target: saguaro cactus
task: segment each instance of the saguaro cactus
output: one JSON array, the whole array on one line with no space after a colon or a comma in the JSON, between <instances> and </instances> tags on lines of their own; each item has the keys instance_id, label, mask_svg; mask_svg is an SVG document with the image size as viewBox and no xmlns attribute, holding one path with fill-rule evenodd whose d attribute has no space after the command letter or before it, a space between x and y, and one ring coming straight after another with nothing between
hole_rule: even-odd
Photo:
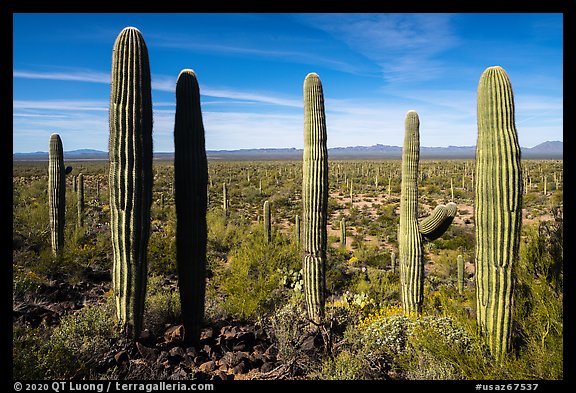
<instances>
[{"instance_id":1,"label":"saguaro cactus","mask_svg":"<svg viewBox=\"0 0 576 393\"><path fill-rule=\"evenodd\" d=\"M301 216L297 215L295 217L295 225L296 239L296 243L299 247L301 243L301 228L300 217Z\"/></svg>"},{"instance_id":2,"label":"saguaro cactus","mask_svg":"<svg viewBox=\"0 0 576 393\"><path fill-rule=\"evenodd\" d=\"M458 290L460 294L463 294L464 290L465 283L464 260L462 255L458 255L457 258L457 284Z\"/></svg>"},{"instance_id":3,"label":"saguaro cactus","mask_svg":"<svg viewBox=\"0 0 576 393\"><path fill-rule=\"evenodd\" d=\"M392 273L395 273L396 271L396 254L393 252L391 252L391 269Z\"/></svg>"},{"instance_id":4,"label":"saguaro cactus","mask_svg":"<svg viewBox=\"0 0 576 393\"><path fill-rule=\"evenodd\" d=\"M222 204L224 217L225 219L228 215L229 200L228 197L227 186L225 182L223 184L223 197Z\"/></svg>"},{"instance_id":5,"label":"saguaro cactus","mask_svg":"<svg viewBox=\"0 0 576 393\"><path fill-rule=\"evenodd\" d=\"M66 204L65 193L66 188L65 173L62 142L59 134L55 133L50 135L49 146L49 160L48 183L48 195L52 254L57 255L63 249L64 245L65 209Z\"/></svg>"},{"instance_id":6,"label":"saguaro cactus","mask_svg":"<svg viewBox=\"0 0 576 393\"><path fill-rule=\"evenodd\" d=\"M207 207L208 168L205 146L205 135L201 111L199 87L195 73L188 68L179 73L176 88L176 109L174 135L175 151L174 165L175 175L175 198L177 222L176 229L176 252L181 308L186 343L198 343L199 337L204 315L206 265L207 231L206 215Z\"/></svg>"},{"instance_id":7,"label":"saguaro cactus","mask_svg":"<svg viewBox=\"0 0 576 393\"><path fill-rule=\"evenodd\" d=\"M109 180L111 222L111 233L113 257L113 285L117 317L121 327L128 337L137 338L141 330L147 279L147 250L150 222L150 210L152 198L152 112L151 85L148 52L142 35L138 29L128 26L118 36L113 47L111 81L109 159L110 163Z\"/></svg>"},{"instance_id":8,"label":"saguaro cactus","mask_svg":"<svg viewBox=\"0 0 576 393\"><path fill-rule=\"evenodd\" d=\"M77 177L77 223L79 227L82 227L84 223L84 178L81 172Z\"/></svg>"},{"instance_id":9,"label":"saguaro cactus","mask_svg":"<svg viewBox=\"0 0 576 393\"><path fill-rule=\"evenodd\" d=\"M325 271L327 240L328 168L327 135L323 91L321 81L318 75L310 72L306 77L304 83L304 140L303 163L303 186L302 190L303 208L303 272L305 296L309 319L315 323L321 323L324 316L325 288Z\"/></svg>"},{"instance_id":10,"label":"saguaro cactus","mask_svg":"<svg viewBox=\"0 0 576 393\"><path fill-rule=\"evenodd\" d=\"M506 72L499 66L487 68L481 76L478 87L477 119L478 123L478 134L476 152L476 180L475 197L476 247L475 251L476 277L477 319L480 331L486 338L490 349L494 356L500 359L510 348L514 281L513 277L515 265L518 257L521 223L522 181L520 148L515 123L514 99L511 83Z\"/></svg>"},{"instance_id":11,"label":"saguaro cactus","mask_svg":"<svg viewBox=\"0 0 576 393\"><path fill-rule=\"evenodd\" d=\"M344 248L346 248L346 237L347 239L346 232L346 222L345 218L342 218L340 224L341 235L340 238L341 247Z\"/></svg>"},{"instance_id":12,"label":"saguaro cactus","mask_svg":"<svg viewBox=\"0 0 576 393\"><path fill-rule=\"evenodd\" d=\"M424 269L423 250L423 240L433 240L441 236L449 226L456 213L455 205L449 209L443 205L436 207L431 215L418 224L418 173L420 148L419 127L420 123L418 114L412 110L406 114L405 125L405 134L402 158L402 174L399 235L399 255L401 294L404 314L420 313L423 300Z\"/></svg>"},{"instance_id":13,"label":"saguaro cactus","mask_svg":"<svg viewBox=\"0 0 576 393\"><path fill-rule=\"evenodd\" d=\"M265 232L266 240L269 244L271 241L271 221L270 204L268 200L267 199L264 203L263 207L264 227Z\"/></svg>"}]
</instances>

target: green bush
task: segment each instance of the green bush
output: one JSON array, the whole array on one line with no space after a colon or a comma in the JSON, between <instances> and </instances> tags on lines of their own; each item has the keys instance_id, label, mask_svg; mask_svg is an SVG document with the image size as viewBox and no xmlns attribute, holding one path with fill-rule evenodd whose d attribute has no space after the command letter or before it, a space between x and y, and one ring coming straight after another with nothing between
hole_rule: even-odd
<instances>
[{"instance_id":1,"label":"green bush","mask_svg":"<svg viewBox=\"0 0 576 393\"><path fill-rule=\"evenodd\" d=\"M219 280L224 297L223 307L233 316L244 320L270 311L281 295L282 289L281 281L282 277L281 272L283 268L294 269L299 269L301 261L294 245L284 240L277 233L271 243L267 243L263 229L260 225L253 227L251 232L244 235L243 242L230 251L227 264Z\"/></svg>"},{"instance_id":2,"label":"green bush","mask_svg":"<svg viewBox=\"0 0 576 393\"><path fill-rule=\"evenodd\" d=\"M74 313L62 317L59 324L50 332L42 328L16 327L13 334L13 375L15 379L55 379L88 378L92 377L94 373L93 369L96 364L110 348L113 342L119 338L113 315L112 302L100 305L86 307Z\"/></svg>"},{"instance_id":3,"label":"green bush","mask_svg":"<svg viewBox=\"0 0 576 393\"><path fill-rule=\"evenodd\" d=\"M178 289L176 284L159 275L151 275L148 279L144 319L144 326L149 329L155 334L161 334L166 324L175 324L181 321L180 300Z\"/></svg>"}]
</instances>

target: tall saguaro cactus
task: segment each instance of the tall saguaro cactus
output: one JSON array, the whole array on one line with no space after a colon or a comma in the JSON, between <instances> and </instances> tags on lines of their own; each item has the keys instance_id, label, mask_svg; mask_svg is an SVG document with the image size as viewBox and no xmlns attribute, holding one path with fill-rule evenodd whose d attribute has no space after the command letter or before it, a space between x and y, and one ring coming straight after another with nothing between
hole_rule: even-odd
<instances>
[{"instance_id":1,"label":"tall saguaro cactus","mask_svg":"<svg viewBox=\"0 0 576 393\"><path fill-rule=\"evenodd\" d=\"M65 172L63 153L63 146L59 134L55 133L50 135L49 146L49 160L48 183L48 191L49 211L51 235L51 244L52 252L55 256L63 249L64 245L65 209L66 204L65 193L66 189Z\"/></svg>"},{"instance_id":2,"label":"tall saguaro cactus","mask_svg":"<svg viewBox=\"0 0 576 393\"><path fill-rule=\"evenodd\" d=\"M206 212L207 208L208 168L205 146L205 135L201 111L199 87L195 73L188 68L180 72L176 87L176 109L174 134L175 152L174 164L175 176L175 198L177 222L176 231L176 252L181 309L186 341L190 343L197 343L200 337L200 331L204 316L207 234Z\"/></svg>"},{"instance_id":3,"label":"tall saguaro cactus","mask_svg":"<svg viewBox=\"0 0 576 393\"><path fill-rule=\"evenodd\" d=\"M435 208L432 214L420 223L418 221L418 175L420 148L419 126L420 122L417 112L412 110L406 114L405 125L405 135L402 156L402 174L399 233L399 257L401 292L404 314L420 313L423 300L424 271L423 244L424 240L433 240L441 236L450 225L456 213L455 203L449 206L441 205Z\"/></svg>"},{"instance_id":4,"label":"tall saguaro cactus","mask_svg":"<svg viewBox=\"0 0 576 393\"><path fill-rule=\"evenodd\" d=\"M499 66L486 68L479 81L477 107L478 135L476 151L476 181L475 196L476 248L475 253L476 279L477 319L480 331L486 338L490 349L494 356L500 359L510 348L514 281L513 277L515 265L518 257L521 223L522 181L520 148L515 123L515 116L512 86L507 73Z\"/></svg>"},{"instance_id":5,"label":"tall saguaro cactus","mask_svg":"<svg viewBox=\"0 0 576 393\"><path fill-rule=\"evenodd\" d=\"M117 318L125 335L136 339L141 331L147 280L147 250L150 222L150 210L152 198L152 107L150 69L147 48L142 35L137 28L127 27L121 31L114 44L112 59L111 94L109 120L110 125L109 156L110 165L109 180L111 222L111 233L113 257L113 284Z\"/></svg>"},{"instance_id":6,"label":"tall saguaro cactus","mask_svg":"<svg viewBox=\"0 0 576 393\"><path fill-rule=\"evenodd\" d=\"M324 315L325 289L325 271L327 240L328 169L327 135L323 91L321 80L317 74L311 73L306 76L304 83L304 140L303 163L303 186L302 190L303 208L303 272L305 296L309 319L317 324L322 322Z\"/></svg>"}]
</instances>

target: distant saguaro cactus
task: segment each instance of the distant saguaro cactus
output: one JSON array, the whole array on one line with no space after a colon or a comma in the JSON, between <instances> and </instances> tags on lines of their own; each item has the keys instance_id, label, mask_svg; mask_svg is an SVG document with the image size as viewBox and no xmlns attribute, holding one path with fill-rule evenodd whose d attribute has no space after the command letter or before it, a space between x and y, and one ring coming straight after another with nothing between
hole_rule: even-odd
<instances>
[{"instance_id":1,"label":"distant saguaro cactus","mask_svg":"<svg viewBox=\"0 0 576 393\"><path fill-rule=\"evenodd\" d=\"M396 254L393 252L391 252L391 269L392 273L395 273L396 271Z\"/></svg>"},{"instance_id":2,"label":"distant saguaro cactus","mask_svg":"<svg viewBox=\"0 0 576 393\"><path fill-rule=\"evenodd\" d=\"M222 203L224 218L225 218L228 216L229 212L228 213L229 203L227 187L226 183L224 181L223 186L223 198Z\"/></svg>"},{"instance_id":3,"label":"distant saguaro cactus","mask_svg":"<svg viewBox=\"0 0 576 393\"><path fill-rule=\"evenodd\" d=\"M457 259L457 282L458 292L463 295L464 290L465 282L464 261L463 256L458 254Z\"/></svg>"},{"instance_id":4,"label":"distant saguaro cactus","mask_svg":"<svg viewBox=\"0 0 576 393\"><path fill-rule=\"evenodd\" d=\"M317 74L311 73L306 76L304 83L304 140L303 163L303 186L302 190L303 210L303 272L305 296L309 319L313 322L318 324L322 322L324 317L325 288L325 270L327 243L328 166L327 136L323 90L321 80Z\"/></svg>"},{"instance_id":5,"label":"distant saguaro cactus","mask_svg":"<svg viewBox=\"0 0 576 393\"><path fill-rule=\"evenodd\" d=\"M77 177L77 223L80 228L84 225L84 178L81 172Z\"/></svg>"},{"instance_id":6,"label":"distant saguaro cactus","mask_svg":"<svg viewBox=\"0 0 576 393\"><path fill-rule=\"evenodd\" d=\"M112 250L113 254L113 283L116 313L122 329L128 337L137 338L141 332L147 279L147 252L150 224L150 212L152 197L152 107L150 69L147 48L140 31L133 27L127 27L120 32L114 44L112 59L111 94L110 104L109 175Z\"/></svg>"},{"instance_id":7,"label":"distant saguaro cactus","mask_svg":"<svg viewBox=\"0 0 576 393\"><path fill-rule=\"evenodd\" d=\"M58 133L54 133L50 135L49 146L49 159L48 182L48 195L52 254L56 255L63 249L64 245L65 212L66 202L65 195L66 187L65 172L62 141Z\"/></svg>"},{"instance_id":8,"label":"distant saguaro cactus","mask_svg":"<svg viewBox=\"0 0 576 393\"><path fill-rule=\"evenodd\" d=\"M264 203L263 207L264 227L265 232L266 240L269 244L271 241L271 221L270 204L268 200L267 199Z\"/></svg>"},{"instance_id":9,"label":"distant saguaro cactus","mask_svg":"<svg viewBox=\"0 0 576 393\"><path fill-rule=\"evenodd\" d=\"M301 216L297 215L295 217L295 224L296 240L296 244L299 246L301 243L301 228L300 217Z\"/></svg>"},{"instance_id":10,"label":"distant saguaro cactus","mask_svg":"<svg viewBox=\"0 0 576 393\"><path fill-rule=\"evenodd\" d=\"M405 135L402 156L402 174L399 233L399 255L401 294L402 303L405 314L420 313L423 300L424 272L423 247L423 240L432 240L440 237L449 226L453 219L456 212L455 205L449 209L442 205L435 208L432 214L419 224L418 219L418 174L420 147L419 128L420 122L417 112L412 110L406 114L405 125ZM449 216L449 211L454 214Z\"/></svg>"},{"instance_id":11,"label":"distant saguaro cactus","mask_svg":"<svg viewBox=\"0 0 576 393\"><path fill-rule=\"evenodd\" d=\"M341 247L346 248L346 237L347 239L346 232L346 219L344 218L342 218L340 222L341 237L340 235L340 237Z\"/></svg>"},{"instance_id":12,"label":"distant saguaro cactus","mask_svg":"<svg viewBox=\"0 0 576 393\"><path fill-rule=\"evenodd\" d=\"M507 73L499 66L487 68L481 76L478 87L478 134L476 152L476 178L475 197L476 247L475 252L476 280L477 318L480 332L486 337L491 353L499 360L510 348L512 324L512 314L515 266L518 256L520 238L522 201L521 153L515 123L515 113L512 86Z\"/></svg>"},{"instance_id":13,"label":"distant saguaro cactus","mask_svg":"<svg viewBox=\"0 0 576 393\"><path fill-rule=\"evenodd\" d=\"M196 344L200 338L200 332L204 317L205 305L206 254L207 246L207 225L206 221L208 176L208 167L205 146L205 135L201 110L199 87L195 73L189 69L184 69L179 74L176 87L176 109L174 135L175 152L174 167L176 216L177 220L176 231L176 251L181 310L186 342Z\"/></svg>"}]
</instances>

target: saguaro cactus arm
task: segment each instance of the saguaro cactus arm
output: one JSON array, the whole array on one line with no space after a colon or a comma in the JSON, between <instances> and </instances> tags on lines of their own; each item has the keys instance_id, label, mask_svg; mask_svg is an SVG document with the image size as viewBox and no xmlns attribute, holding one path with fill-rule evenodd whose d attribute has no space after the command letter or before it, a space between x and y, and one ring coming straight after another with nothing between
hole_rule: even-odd
<instances>
[{"instance_id":1,"label":"saguaro cactus arm","mask_svg":"<svg viewBox=\"0 0 576 393\"><path fill-rule=\"evenodd\" d=\"M430 215L420 222L420 232L425 240L430 241L437 239L443 235L449 227L457 213L456 203L450 202L446 205L438 205Z\"/></svg>"}]
</instances>

